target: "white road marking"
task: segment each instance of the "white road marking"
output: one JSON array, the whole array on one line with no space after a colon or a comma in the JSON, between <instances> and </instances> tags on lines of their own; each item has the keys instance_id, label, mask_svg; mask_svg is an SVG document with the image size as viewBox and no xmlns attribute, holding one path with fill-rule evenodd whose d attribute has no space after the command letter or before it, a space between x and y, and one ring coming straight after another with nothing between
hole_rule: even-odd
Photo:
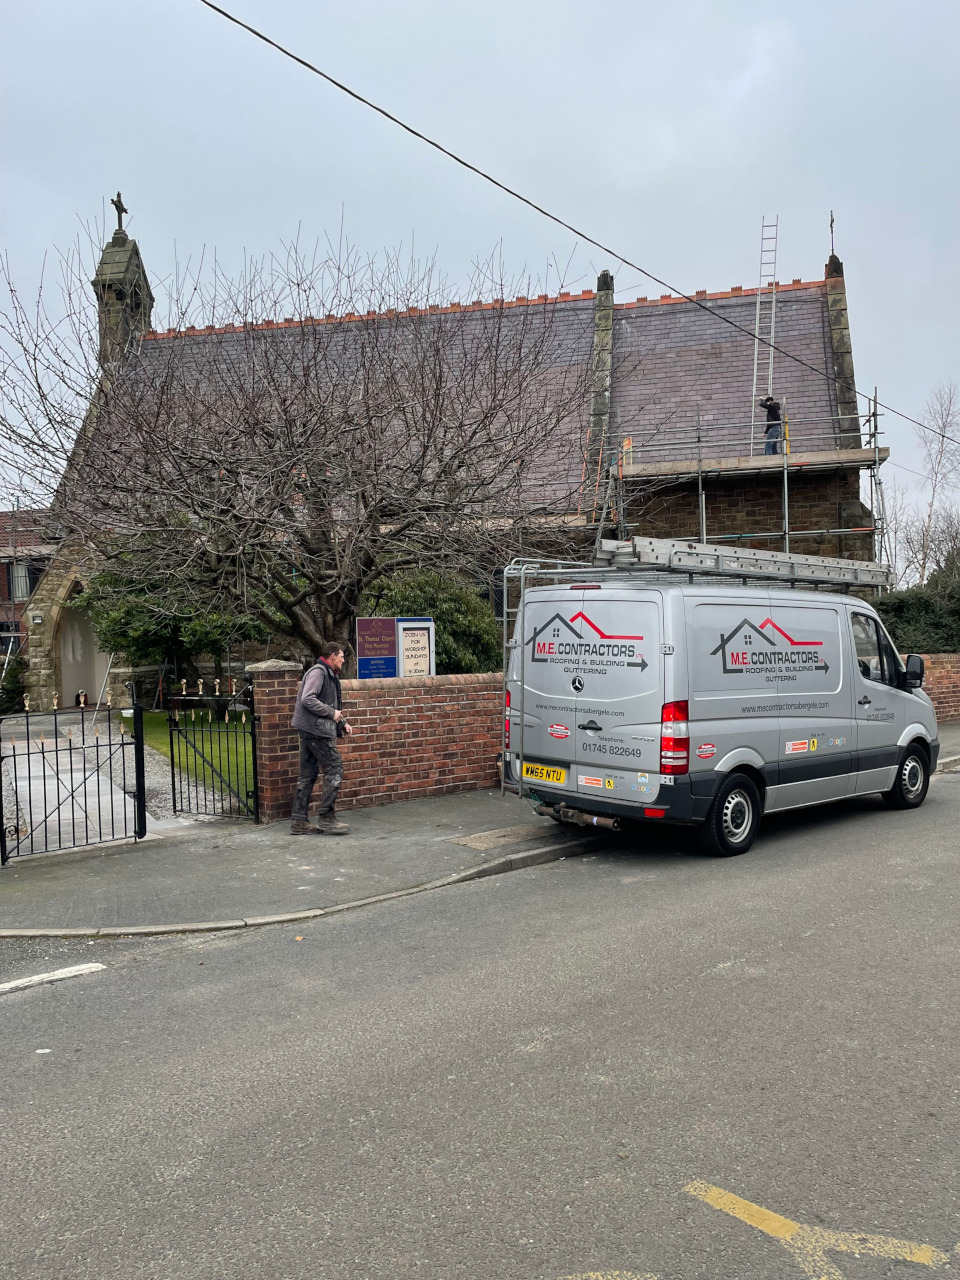
<instances>
[{"instance_id":1,"label":"white road marking","mask_svg":"<svg viewBox=\"0 0 960 1280\"><path fill-rule=\"evenodd\" d=\"M86 963L11 981L0 985L0 994L11 992L51 983L96 972L105 969L105 965L101 963Z\"/></svg>"}]
</instances>

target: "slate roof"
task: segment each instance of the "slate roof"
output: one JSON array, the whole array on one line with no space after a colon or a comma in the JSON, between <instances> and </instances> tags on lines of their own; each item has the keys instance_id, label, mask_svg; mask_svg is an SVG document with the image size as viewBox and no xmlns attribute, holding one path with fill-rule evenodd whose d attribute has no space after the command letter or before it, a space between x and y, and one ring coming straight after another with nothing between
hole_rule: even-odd
<instances>
[{"instance_id":1,"label":"slate roof","mask_svg":"<svg viewBox=\"0 0 960 1280\"><path fill-rule=\"evenodd\" d=\"M695 456L695 433L699 406L704 457L746 456L750 434L750 424L755 342L688 301L662 298L615 305L614 360L633 353L640 359L637 368L612 381L611 423L621 436L632 436L634 462L670 461ZM774 352L774 394L789 415L792 451L836 448L835 423L803 423L805 419L832 418L838 413L835 383ZM780 346L831 377L835 376L824 282L794 282L778 290L775 341ZM752 333L756 314L756 289L697 295L697 300L716 315L727 316ZM766 394L767 358L761 353L757 395ZM761 436L766 413L756 412Z\"/></svg>"},{"instance_id":2,"label":"slate roof","mask_svg":"<svg viewBox=\"0 0 960 1280\"><path fill-rule=\"evenodd\" d=\"M699 406L705 456L726 457L748 454L754 351L753 339L713 317L730 317L750 333L754 330L757 290L735 287L722 292L696 291L697 304L670 295L614 304L611 424L614 437L633 439L633 462L663 462L696 456L695 433ZM809 369L775 353L774 359L774 395L783 402L791 422L791 441L794 451L836 448L835 423L803 423L804 419L829 419L838 413L827 302L825 281L795 281L777 287L776 343L814 367ZM539 306L550 313L562 336L557 345L557 365L592 360L594 290L572 293L390 312L269 321L255 325L147 333L141 343L141 357L149 366L152 352L171 340L189 341L200 360L204 340L214 335L258 333L277 342L305 324L337 326L347 343L352 323L377 318L397 321L399 330L405 317L455 314L470 323L471 312L482 325L484 313L499 305L506 311ZM570 457L572 440L538 441L547 466L562 464L567 472L583 462L578 437L575 458ZM762 357L757 395L766 392L766 359ZM758 438L762 437L764 412L757 410Z\"/></svg>"}]
</instances>

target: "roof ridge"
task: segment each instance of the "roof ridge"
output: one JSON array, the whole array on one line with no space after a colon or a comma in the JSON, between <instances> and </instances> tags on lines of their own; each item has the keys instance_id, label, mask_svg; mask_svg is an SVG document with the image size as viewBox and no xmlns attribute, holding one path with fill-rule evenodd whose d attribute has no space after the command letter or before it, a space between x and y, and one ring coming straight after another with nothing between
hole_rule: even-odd
<instances>
[{"instance_id":1,"label":"roof ridge","mask_svg":"<svg viewBox=\"0 0 960 1280\"><path fill-rule=\"evenodd\" d=\"M745 289L741 286L731 286L729 290L716 292L697 289L693 295L678 295L666 293L654 298L643 296L631 302L614 303L615 309L634 308L638 306L656 306L688 302L691 298L695 302L735 297L755 297L759 291L757 287ZM821 280L804 281L799 278L795 278L788 284L776 283L777 293L820 286L825 282Z\"/></svg>"},{"instance_id":2,"label":"roof ridge","mask_svg":"<svg viewBox=\"0 0 960 1280\"><path fill-rule=\"evenodd\" d=\"M347 312L340 315L329 313L323 317L308 316L221 326L188 326L182 329L151 330L140 336L146 339L232 333L270 329L291 328L381 319L447 314L523 306L548 305L553 303L592 300L595 296L595 290L588 289L577 293L562 291L555 295L541 294L533 297L522 294L511 300L496 299L486 302L480 299L468 303L456 302L445 305L432 304L422 307L413 306L401 309L389 308L383 311Z\"/></svg>"},{"instance_id":3,"label":"roof ridge","mask_svg":"<svg viewBox=\"0 0 960 1280\"><path fill-rule=\"evenodd\" d=\"M479 299L469 303L455 302L444 305L430 304L424 307L413 306L403 309L388 308L383 311L347 312L340 315L329 313L323 317L309 316L221 326L188 326L182 329L151 330L140 336L146 340L185 336L214 335L252 331L347 323L359 321L478 311L591 300L596 297L596 290L587 289L577 293L562 291L555 295L541 294L534 297L519 295L512 300L496 299L486 302ZM634 301L614 303L615 309L631 309L641 306L657 306L687 302L691 296L668 293L655 298L639 297ZM696 302L736 297L755 297L759 289L732 285L729 290L716 292L697 289L692 297ZM789 284L776 283L778 292L815 287L824 283L819 280L804 281L795 277Z\"/></svg>"}]
</instances>

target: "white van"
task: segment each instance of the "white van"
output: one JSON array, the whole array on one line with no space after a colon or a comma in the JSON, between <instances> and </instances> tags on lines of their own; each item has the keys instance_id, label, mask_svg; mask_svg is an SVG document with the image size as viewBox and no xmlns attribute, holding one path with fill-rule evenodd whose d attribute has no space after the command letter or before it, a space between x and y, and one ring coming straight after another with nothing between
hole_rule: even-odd
<instances>
[{"instance_id":1,"label":"white van","mask_svg":"<svg viewBox=\"0 0 960 1280\"><path fill-rule=\"evenodd\" d=\"M855 597L757 582L749 586L691 576L678 583L676 575L581 571L560 573L552 584L526 588L509 651L503 767L505 785L531 798L539 810L561 821L618 828L624 819L697 825L708 850L727 857L750 848L763 814L861 795L878 794L893 808L915 808L923 802L940 751L933 705L922 689L923 659L912 655L904 665L871 604ZM791 563L797 581L796 557L760 552L753 560ZM720 566L731 559L726 550L718 552ZM845 560L819 564L857 565Z\"/></svg>"}]
</instances>

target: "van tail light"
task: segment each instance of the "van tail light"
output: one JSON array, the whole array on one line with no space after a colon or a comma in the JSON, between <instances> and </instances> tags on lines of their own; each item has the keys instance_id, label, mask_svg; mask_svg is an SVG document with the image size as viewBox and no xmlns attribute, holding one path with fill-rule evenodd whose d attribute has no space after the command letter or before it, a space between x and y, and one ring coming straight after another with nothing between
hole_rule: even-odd
<instances>
[{"instance_id":1,"label":"van tail light","mask_svg":"<svg viewBox=\"0 0 960 1280\"><path fill-rule=\"evenodd\" d=\"M682 700L664 704L662 709L661 728L660 773L670 775L687 774L689 770L689 753L690 747L688 717L688 701Z\"/></svg>"},{"instance_id":2,"label":"van tail light","mask_svg":"<svg viewBox=\"0 0 960 1280\"><path fill-rule=\"evenodd\" d=\"M505 693L504 743L505 750L510 748L510 714L511 696L509 690Z\"/></svg>"}]
</instances>

